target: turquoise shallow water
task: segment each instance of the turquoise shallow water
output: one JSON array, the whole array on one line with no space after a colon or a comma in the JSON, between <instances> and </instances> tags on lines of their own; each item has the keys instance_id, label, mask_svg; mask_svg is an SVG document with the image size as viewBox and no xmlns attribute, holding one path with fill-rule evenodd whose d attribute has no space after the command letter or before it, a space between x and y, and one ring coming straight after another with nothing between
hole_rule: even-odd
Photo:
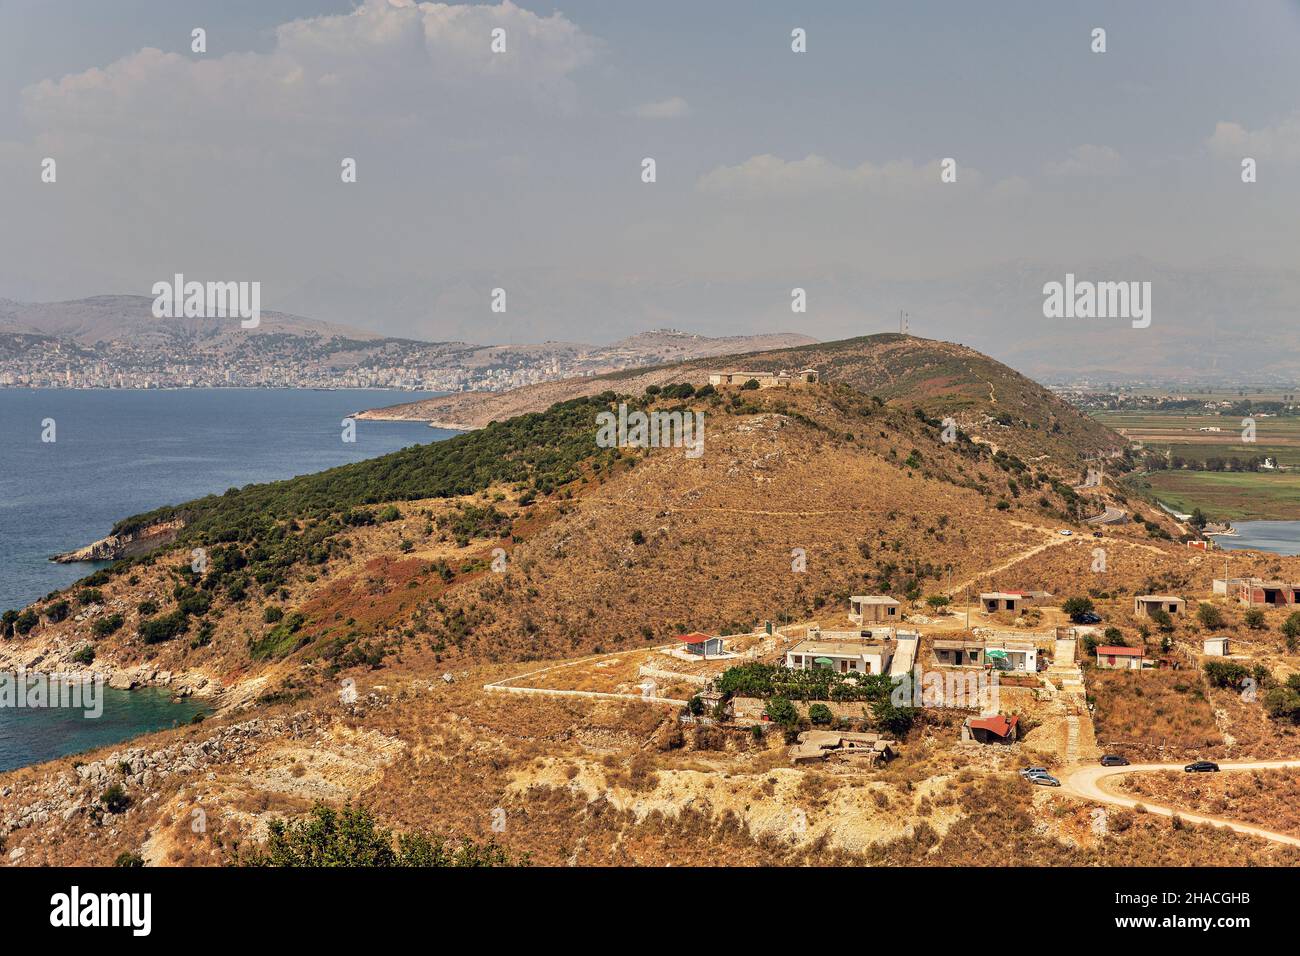
<instances>
[{"instance_id":1,"label":"turquoise shallow water","mask_svg":"<svg viewBox=\"0 0 1300 956\"><path fill-rule=\"evenodd\" d=\"M0 706L0 771L40 762L129 739L137 735L188 723L196 713L206 712L208 707L194 699L173 702L170 691L163 688L144 688L131 691L116 690L103 686L99 692L102 696L102 712L98 717L88 716L86 707L54 707ZM83 705L95 699L64 697L65 701L79 700ZM0 674L0 680L12 680L13 674ZM28 681L36 680L35 675L25 675Z\"/></svg>"}]
</instances>

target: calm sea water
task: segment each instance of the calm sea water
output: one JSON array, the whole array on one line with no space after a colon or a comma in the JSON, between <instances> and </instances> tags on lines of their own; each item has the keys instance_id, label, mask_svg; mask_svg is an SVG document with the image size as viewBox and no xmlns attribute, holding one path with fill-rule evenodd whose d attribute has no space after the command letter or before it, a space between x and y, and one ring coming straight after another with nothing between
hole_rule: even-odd
<instances>
[{"instance_id":1,"label":"calm sea water","mask_svg":"<svg viewBox=\"0 0 1300 956\"><path fill-rule=\"evenodd\" d=\"M1233 526L1239 534L1233 536L1215 536L1216 545L1228 550L1253 549L1287 555L1300 555L1300 521L1262 521L1234 522Z\"/></svg>"},{"instance_id":2,"label":"calm sea water","mask_svg":"<svg viewBox=\"0 0 1300 956\"><path fill-rule=\"evenodd\" d=\"M343 443L341 420L352 412L435 394L368 390L333 391L229 389L124 391L0 389L0 609L20 608L94 571L94 564L57 565L47 559L53 554L74 549L106 535L117 520L143 511L248 484L309 473L455 435L417 423L357 421L355 444ZM78 709L0 707L0 770L31 764L187 722L202 705L193 701L173 702L166 689L105 690L103 715L90 720ZM55 442L41 440L44 419L55 420Z\"/></svg>"},{"instance_id":3,"label":"calm sea water","mask_svg":"<svg viewBox=\"0 0 1300 956\"><path fill-rule=\"evenodd\" d=\"M0 772L127 740L137 735L188 723L194 715L207 710L205 705L193 699L173 702L169 691L163 688L143 688L131 691L102 688L102 712L96 717L88 717L84 710L65 707L24 708L0 707Z\"/></svg>"},{"instance_id":4,"label":"calm sea water","mask_svg":"<svg viewBox=\"0 0 1300 956\"><path fill-rule=\"evenodd\" d=\"M0 609L20 608L94 571L95 564L58 565L47 560L53 554L76 549L108 534L117 520L158 507L253 483L286 478L388 453L409 445L443 439L455 433L412 422L356 422L356 443L343 443L341 420L352 412L436 394L369 390L215 389L171 390L46 390L0 389ZM41 442L43 420L55 420L55 442Z\"/></svg>"}]
</instances>

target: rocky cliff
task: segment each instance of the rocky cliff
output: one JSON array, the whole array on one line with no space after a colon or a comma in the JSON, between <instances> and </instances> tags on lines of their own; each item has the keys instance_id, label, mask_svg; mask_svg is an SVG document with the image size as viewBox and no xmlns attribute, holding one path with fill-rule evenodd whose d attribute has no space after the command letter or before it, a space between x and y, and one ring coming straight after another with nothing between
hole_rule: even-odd
<instances>
[{"instance_id":1,"label":"rocky cliff","mask_svg":"<svg viewBox=\"0 0 1300 956\"><path fill-rule=\"evenodd\" d=\"M52 556L50 560L60 563L69 563L87 561L109 561L141 555L174 541L185 524L179 520L168 520L149 525L137 530L119 535L110 535L80 549Z\"/></svg>"}]
</instances>

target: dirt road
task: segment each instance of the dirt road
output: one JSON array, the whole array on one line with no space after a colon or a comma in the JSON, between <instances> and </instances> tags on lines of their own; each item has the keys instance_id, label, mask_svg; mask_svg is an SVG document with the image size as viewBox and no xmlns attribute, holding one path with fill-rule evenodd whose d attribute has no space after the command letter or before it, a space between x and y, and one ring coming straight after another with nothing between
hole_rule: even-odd
<instances>
[{"instance_id":1,"label":"dirt road","mask_svg":"<svg viewBox=\"0 0 1300 956\"><path fill-rule=\"evenodd\" d=\"M1093 801L1130 808L1141 804L1148 812L1171 817L1175 815L1186 821L1198 824L1207 823L1276 842L1300 847L1300 838L1272 831L1250 824L1197 814L1151 803L1148 799L1137 799L1117 793L1107 787L1107 781L1128 774L1171 770L1183 772L1183 764L1135 764L1121 767L1090 766L1077 769L1063 779L1062 790ZM1300 768L1300 760L1281 760L1231 763L1220 763L1221 772L1289 768Z\"/></svg>"}]
</instances>

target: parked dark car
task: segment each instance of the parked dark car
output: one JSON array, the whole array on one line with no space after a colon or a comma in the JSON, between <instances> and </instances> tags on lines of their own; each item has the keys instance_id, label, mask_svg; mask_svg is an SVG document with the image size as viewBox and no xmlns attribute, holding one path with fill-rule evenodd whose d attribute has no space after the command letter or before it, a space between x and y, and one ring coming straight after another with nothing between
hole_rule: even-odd
<instances>
[{"instance_id":1,"label":"parked dark car","mask_svg":"<svg viewBox=\"0 0 1300 956\"><path fill-rule=\"evenodd\" d=\"M1085 612L1078 617L1078 623L1087 624L1097 624L1101 622L1102 618L1094 612Z\"/></svg>"},{"instance_id":2,"label":"parked dark car","mask_svg":"<svg viewBox=\"0 0 1300 956\"><path fill-rule=\"evenodd\" d=\"M1185 766L1185 772L1197 773L1200 772L1218 772L1220 769L1217 763L1209 761L1198 761Z\"/></svg>"},{"instance_id":3,"label":"parked dark car","mask_svg":"<svg viewBox=\"0 0 1300 956\"><path fill-rule=\"evenodd\" d=\"M1100 762L1102 766L1126 766L1130 765L1130 761L1124 757L1119 755L1113 755L1109 754L1101 757Z\"/></svg>"}]
</instances>

